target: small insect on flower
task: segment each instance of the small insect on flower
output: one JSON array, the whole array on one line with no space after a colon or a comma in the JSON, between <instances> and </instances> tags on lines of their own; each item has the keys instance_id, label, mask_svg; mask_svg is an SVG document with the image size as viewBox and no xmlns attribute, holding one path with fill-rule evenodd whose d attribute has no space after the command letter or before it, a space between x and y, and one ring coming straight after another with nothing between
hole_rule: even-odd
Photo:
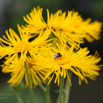
<instances>
[{"instance_id":1,"label":"small insect on flower","mask_svg":"<svg viewBox=\"0 0 103 103\"><path fill-rule=\"evenodd\" d=\"M54 55L54 59L58 58L56 57L61 57L63 55L60 53L58 53Z\"/></svg>"}]
</instances>

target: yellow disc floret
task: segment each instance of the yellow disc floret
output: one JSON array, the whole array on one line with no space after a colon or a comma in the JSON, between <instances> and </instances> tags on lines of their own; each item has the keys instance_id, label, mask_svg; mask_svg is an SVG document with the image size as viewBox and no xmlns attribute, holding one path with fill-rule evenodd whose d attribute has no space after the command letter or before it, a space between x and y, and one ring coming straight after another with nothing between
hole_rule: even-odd
<instances>
[{"instance_id":1,"label":"yellow disc floret","mask_svg":"<svg viewBox=\"0 0 103 103\"><path fill-rule=\"evenodd\" d=\"M64 56L60 56L62 57L57 57L54 61L59 65L64 65L70 62L71 61L67 60L69 59Z\"/></svg>"},{"instance_id":2,"label":"yellow disc floret","mask_svg":"<svg viewBox=\"0 0 103 103\"><path fill-rule=\"evenodd\" d=\"M32 45L31 43L27 42L21 42L17 44L14 48L15 51L19 51L24 52L25 50L29 51L31 49Z\"/></svg>"}]
</instances>

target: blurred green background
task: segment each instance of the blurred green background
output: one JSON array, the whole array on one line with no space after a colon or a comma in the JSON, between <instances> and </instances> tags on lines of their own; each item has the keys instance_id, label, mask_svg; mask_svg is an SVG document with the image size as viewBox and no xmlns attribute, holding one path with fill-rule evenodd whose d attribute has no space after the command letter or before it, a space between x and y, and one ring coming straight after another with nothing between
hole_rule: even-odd
<instances>
[{"instance_id":1,"label":"blurred green background","mask_svg":"<svg viewBox=\"0 0 103 103\"><path fill-rule=\"evenodd\" d=\"M5 30L9 28L11 28L18 32L17 29L17 24L24 25L25 23L23 20L23 16L24 16L30 12L33 7L37 7L38 5L43 8L43 16L46 21L46 9L48 8L50 11L50 13L54 13L58 10L60 9L63 11L73 10L78 11L81 16L85 19L90 18L92 18L92 21L97 20L103 22L103 0L0 0L0 37L2 37L2 35L5 35ZM96 81L93 81L89 79L88 78L89 84L85 84L83 81L81 86L78 83L78 78L77 76L73 74L72 77L72 85L70 95L70 99L69 103L103 103L103 70L100 71L100 75L99 78L98 76ZM17 99L17 95L14 89L12 88L11 88L10 84L7 84L7 80L9 80L10 76L9 74L3 74L1 71L1 67L0 70L0 103L18 103ZM89 53L94 54L97 49L99 53L102 58L103 58L103 30L100 35L101 35L101 39L98 41L95 40L93 43L88 43L90 42L85 41L85 43L80 46L84 47L88 47L88 48L91 52ZM32 103L32 100L29 93L28 89L21 88L20 90L19 88L20 93L20 97L23 99L24 103ZM36 103L45 103L45 98L44 94L38 86L34 91L35 97L38 102ZM52 82L51 85L51 91L50 89L51 95L52 103L56 103L56 100L58 96L58 93L55 93L55 90L58 90L59 88L57 85ZM2 64L2 60L1 59L0 64ZM103 63L103 61L100 62Z\"/></svg>"}]
</instances>

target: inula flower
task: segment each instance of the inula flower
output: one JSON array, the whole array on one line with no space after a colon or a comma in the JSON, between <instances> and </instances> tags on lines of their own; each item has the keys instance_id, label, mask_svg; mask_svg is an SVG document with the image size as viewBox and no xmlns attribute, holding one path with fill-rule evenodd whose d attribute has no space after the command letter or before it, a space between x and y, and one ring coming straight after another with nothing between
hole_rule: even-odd
<instances>
[{"instance_id":1,"label":"inula flower","mask_svg":"<svg viewBox=\"0 0 103 103\"><path fill-rule=\"evenodd\" d=\"M35 69L33 64L34 64L33 62L35 61L36 57L37 54L41 54L43 52L39 52L46 49L44 48L47 48L47 41L45 41L48 37L49 36L45 34L51 33L47 30L46 31L44 35L42 34L45 32L41 32L38 37L37 37L33 40L31 39L33 39L31 34L29 33L23 32L21 28L20 28L18 24L18 28L20 36L20 38L10 27L9 32L6 29L6 33L7 37L3 36L4 39L0 38L0 58L6 57L5 58L5 60L3 65L2 66L2 71L5 73L11 73L11 78L8 82L12 84L12 85L17 84L19 84L25 75L26 85L28 85L27 79L25 71L24 63L27 62L28 66L28 69L31 80L31 86L32 88L32 83L35 84L37 84L35 80L33 79L37 78L40 81L37 75L35 74L40 72L38 71L38 69L36 73L36 69ZM34 61L31 61L32 60Z\"/></svg>"},{"instance_id":2,"label":"inula flower","mask_svg":"<svg viewBox=\"0 0 103 103\"><path fill-rule=\"evenodd\" d=\"M54 83L58 83L58 86L60 82L60 78L62 75L65 79L67 77L71 85L70 77L69 79L68 71L70 71L77 75L79 78L79 83L80 85L82 80L84 80L87 84L88 82L86 78L87 77L88 77L93 80L95 80L96 76L100 75L99 74L98 72L101 68L101 65L97 65L101 59L98 55L96 51L96 53L93 57L93 55L89 55L89 50L86 48L82 48L78 50L74 51L73 47L68 47L68 45L66 44L60 44L56 43L56 46L58 47L53 47L53 49L47 52L45 52L44 58L42 55L41 58L42 58L40 62L39 60L39 65L41 64L43 68L48 70L48 71L45 76L45 79L49 77L50 76L52 77L49 80L49 84L53 78L54 76L55 78Z\"/></svg>"},{"instance_id":3,"label":"inula flower","mask_svg":"<svg viewBox=\"0 0 103 103\"><path fill-rule=\"evenodd\" d=\"M25 79L25 83L26 83L25 87L27 87L29 85L28 82L27 75L25 69L25 62L23 61L23 57L20 58L16 55L14 59L12 60L13 61L7 64L5 64L1 67L3 68L2 72L5 73L11 73L11 77L9 81L7 82L12 84L11 85L11 86L15 85L15 86L19 84L22 80L24 77ZM40 82L44 82L43 77L44 79L43 75L46 75L44 73L46 72L42 71L42 68L39 68L39 70L36 66L35 68L36 64L35 65L36 57L35 59L33 58L28 57L27 59L28 73L29 71L30 85L32 89L33 86L33 84L35 88L37 84L38 85L36 80L38 80ZM8 56L7 60L9 58Z\"/></svg>"},{"instance_id":4,"label":"inula flower","mask_svg":"<svg viewBox=\"0 0 103 103\"><path fill-rule=\"evenodd\" d=\"M69 10L66 16L66 12L62 13L62 10L58 10L57 12L53 14L52 12L50 15L48 8L47 11L47 22L45 22L42 16L42 12L43 8L40 8L39 5L36 9L34 6L34 8L29 15L23 16L24 20L27 24L24 26L21 27L25 30L25 31L30 32L34 34L41 32L43 30L45 30L49 28L50 32L51 30L51 35L52 33L62 41L69 42L70 45L79 46L77 45L84 42L83 38L87 39L90 43L91 42L95 39L98 40L100 38L99 34L101 30L102 23L97 21L91 22L91 19L90 18L86 20L83 20L81 16L81 15L78 14L78 12L70 11Z\"/></svg>"}]
</instances>

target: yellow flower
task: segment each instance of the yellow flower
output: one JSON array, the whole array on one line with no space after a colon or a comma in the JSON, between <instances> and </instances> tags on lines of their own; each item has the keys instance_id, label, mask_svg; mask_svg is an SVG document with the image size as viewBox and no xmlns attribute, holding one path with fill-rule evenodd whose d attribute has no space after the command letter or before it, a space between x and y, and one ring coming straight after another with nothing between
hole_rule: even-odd
<instances>
[{"instance_id":1,"label":"yellow flower","mask_svg":"<svg viewBox=\"0 0 103 103\"><path fill-rule=\"evenodd\" d=\"M95 80L96 76L100 75L99 74L98 72L101 68L101 65L98 65L98 64L101 59L97 54L97 52L94 56L92 55L87 55L89 54L89 50L88 52L87 48L82 49L82 48L78 50L74 51L73 47L69 48L66 44L61 44L63 45L56 44L57 47L53 47L53 49L52 50L48 50L44 53L46 54L43 53L43 57L42 55L39 59L38 57L39 60L41 58L41 61L37 60L39 61L39 65L43 65L41 66L48 71L45 76L45 79L49 77L51 75L52 75L51 78L48 83L50 83L54 76L55 75L56 75L55 78L54 83L58 83L58 86L60 82L60 78L62 75L65 79L67 77L71 85L70 77L69 79L68 71L70 71L77 75L79 78L79 83L80 85L82 80L83 80L87 83L88 83L86 77L90 77L88 78Z\"/></svg>"},{"instance_id":2,"label":"yellow flower","mask_svg":"<svg viewBox=\"0 0 103 103\"><path fill-rule=\"evenodd\" d=\"M20 37L10 28L8 33L8 30L6 30L6 34L8 38L6 38L3 34L3 38L5 39L0 38L0 58L5 57L3 56L9 55L12 59L15 58L16 55L18 55L18 53L24 56L24 60L27 54L28 52L32 58L32 53L33 55L35 54L40 50L38 49L43 49L39 47L43 47L41 46L46 45L47 41L45 41L48 37L48 33L50 33L49 30L46 30L45 34L43 31L39 34L39 36L33 40L31 39L33 39L31 34L24 32L22 30L19 26L18 24L18 28L20 35ZM11 59L8 59L8 63L9 61Z\"/></svg>"},{"instance_id":3,"label":"yellow flower","mask_svg":"<svg viewBox=\"0 0 103 103\"><path fill-rule=\"evenodd\" d=\"M78 12L70 11L69 10L67 15L66 17L66 12L62 13L62 10L58 10L57 12L53 14L52 12L50 15L48 8L47 11L47 22L45 22L42 16L42 12L43 8L40 8L38 5L37 10L34 6L34 8L29 15L23 16L24 20L27 24L26 26L22 26L22 28L26 31L28 31L35 34L36 33L38 33L42 31L42 30L46 30L48 27L50 31L57 37L62 41L68 42L71 45L73 45L77 47L78 45L79 44L84 42L83 38L85 38L90 42L92 42L95 38L97 41L100 37L99 36L100 30L101 32L102 23L97 21L95 21L91 23L91 19L83 20L81 16L81 15L78 14Z\"/></svg>"},{"instance_id":4,"label":"yellow flower","mask_svg":"<svg viewBox=\"0 0 103 103\"><path fill-rule=\"evenodd\" d=\"M23 56L20 58L16 55L14 59L12 60L13 61L7 64L4 64L2 67L2 72L5 73L11 73L11 77L9 81L7 82L12 84L11 85L11 86L15 85L15 86L19 84L21 82L24 77L25 79L25 83L26 83L25 87L29 86L28 85L28 81L26 72L25 67L25 63L23 61L24 57L23 59ZM41 81L39 82L44 82L43 78L45 77L42 75L46 75L44 73L46 72L42 71L42 67L41 70L39 67L39 70L36 66L35 68L36 64L35 63L36 59L28 57L27 58L28 71L29 73L30 83L31 89L33 86L33 84L35 88L37 84L38 85L36 80ZM9 58L8 56L7 59Z\"/></svg>"},{"instance_id":5,"label":"yellow flower","mask_svg":"<svg viewBox=\"0 0 103 103\"><path fill-rule=\"evenodd\" d=\"M29 59L32 58L35 60L35 59L37 55L38 54L42 54L42 52L41 51L48 47L47 42L49 41L44 41L48 38L48 34L47 36L46 34L50 33L47 29L45 33L44 32L42 32L34 39L33 39L31 34L29 33L23 32L21 28L19 26L18 24L18 28L20 37L10 28L8 33L8 31L6 31L7 38L6 36L3 36L4 39L0 38L0 58L1 58L5 57L5 61L3 65L1 66L3 67L2 70L4 73L11 73L11 78L8 82L13 84L11 85L18 84L19 84L25 75L26 85L28 85L28 83L26 77L26 73L24 68L24 64L27 60L27 62L29 66L29 72L31 79L31 85L32 87L32 81L33 83L37 85L36 81L35 81L33 76L35 76L38 80L38 76L35 74L40 72L37 69L37 73L35 69L31 64L34 62L28 63L32 60ZM44 33L44 35L42 34Z\"/></svg>"}]
</instances>

